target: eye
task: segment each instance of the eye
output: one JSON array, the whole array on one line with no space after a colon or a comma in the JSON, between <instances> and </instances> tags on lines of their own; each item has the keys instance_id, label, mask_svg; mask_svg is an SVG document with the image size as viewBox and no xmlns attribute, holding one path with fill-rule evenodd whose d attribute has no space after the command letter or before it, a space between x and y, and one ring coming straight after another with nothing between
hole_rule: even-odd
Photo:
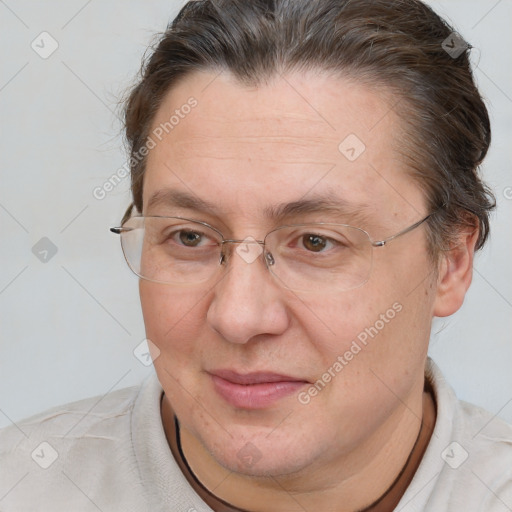
<instances>
[{"instance_id":1,"label":"eye","mask_svg":"<svg viewBox=\"0 0 512 512\"><path fill-rule=\"evenodd\" d=\"M208 250L213 247L218 246L222 238L212 229L194 222L183 222L183 220L178 218L154 217L146 218L144 238L146 246L151 247L160 246L162 249L176 251L189 252L203 250Z\"/></svg>"},{"instance_id":2,"label":"eye","mask_svg":"<svg viewBox=\"0 0 512 512\"><path fill-rule=\"evenodd\" d=\"M216 245L216 242L210 237L206 234L198 230L194 229L178 229L180 230L175 230L168 235L168 240L173 242L182 247L192 248Z\"/></svg>"},{"instance_id":3,"label":"eye","mask_svg":"<svg viewBox=\"0 0 512 512\"><path fill-rule=\"evenodd\" d=\"M333 245L332 244L327 237L315 234L306 234L302 236L301 240L303 247L309 251L316 252L322 252L329 244Z\"/></svg>"},{"instance_id":4,"label":"eye","mask_svg":"<svg viewBox=\"0 0 512 512\"><path fill-rule=\"evenodd\" d=\"M340 243L327 236L319 234L313 233L305 233L300 236L297 242L297 247L302 248L309 252L316 253L320 253L325 252L333 248Z\"/></svg>"},{"instance_id":5,"label":"eye","mask_svg":"<svg viewBox=\"0 0 512 512\"><path fill-rule=\"evenodd\" d=\"M194 247L199 246L204 235L200 233L194 231L186 230L180 230L177 234L180 242L184 245L188 247Z\"/></svg>"}]
</instances>

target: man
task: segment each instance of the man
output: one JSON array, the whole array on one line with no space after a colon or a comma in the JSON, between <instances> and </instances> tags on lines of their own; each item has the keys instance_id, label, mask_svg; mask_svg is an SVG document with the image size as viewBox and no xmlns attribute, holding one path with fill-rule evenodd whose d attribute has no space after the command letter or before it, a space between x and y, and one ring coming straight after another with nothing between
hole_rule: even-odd
<instances>
[{"instance_id":1,"label":"man","mask_svg":"<svg viewBox=\"0 0 512 512\"><path fill-rule=\"evenodd\" d=\"M5 504L6 510L336 511L411 511L510 510L512 506L512 428L479 408L459 402L427 353L432 318L451 315L460 308L472 277L473 253L485 243L493 198L476 173L491 141L488 114L471 76L467 49L435 13L418 1L243 1L189 2L163 36L126 104L126 132L131 154L133 204L117 229L128 264L140 278L141 305L157 376L139 387L112 393L98 404L90 400L55 409L23 423L28 440L13 428L2 432L2 465L10 473L1 479L16 481L34 457L58 454L47 471L28 475Z\"/></svg>"}]
</instances>

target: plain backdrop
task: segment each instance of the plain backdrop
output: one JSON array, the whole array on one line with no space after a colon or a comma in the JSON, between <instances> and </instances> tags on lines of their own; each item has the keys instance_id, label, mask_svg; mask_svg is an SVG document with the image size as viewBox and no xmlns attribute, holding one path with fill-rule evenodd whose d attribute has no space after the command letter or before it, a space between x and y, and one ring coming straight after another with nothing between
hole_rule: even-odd
<instances>
[{"instance_id":1,"label":"plain backdrop","mask_svg":"<svg viewBox=\"0 0 512 512\"><path fill-rule=\"evenodd\" d=\"M129 271L122 256L118 237L108 231L109 226L117 225L129 201L129 179L125 179L100 201L92 193L126 164L117 105L139 69L143 53L157 32L163 31L183 2L168 1L72 0L6 0L0 1L1 45L0 76L1 170L0 193L0 427L53 406L135 384L154 371L133 355L145 336L138 295L137 278ZM493 123L493 144L482 171L499 201L497 211L492 218L492 240L476 260L474 280L462 310L450 318L434 321L430 352L461 398L480 405L512 422L512 245L512 188L511 155L512 131L511 0L437 0L429 3L441 14L448 18L471 44L476 79L486 99Z\"/></svg>"}]
</instances>

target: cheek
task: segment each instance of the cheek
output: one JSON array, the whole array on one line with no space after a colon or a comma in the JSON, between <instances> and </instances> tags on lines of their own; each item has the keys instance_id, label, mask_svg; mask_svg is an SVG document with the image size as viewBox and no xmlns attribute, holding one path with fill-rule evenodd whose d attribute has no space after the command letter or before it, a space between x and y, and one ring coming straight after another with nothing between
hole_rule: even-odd
<instances>
[{"instance_id":1,"label":"cheek","mask_svg":"<svg viewBox=\"0 0 512 512\"><path fill-rule=\"evenodd\" d=\"M424 254L417 254L401 260L398 254L386 254L382 251L382 259L377 260L370 280L358 292L353 294L352 299L362 313L359 318L356 334L352 331L354 338L361 347L361 351L356 358L364 365L361 371L381 375L398 391L402 386L407 384L409 369L422 366L426 356L431 327L435 277L430 263Z\"/></svg>"},{"instance_id":2,"label":"cheek","mask_svg":"<svg viewBox=\"0 0 512 512\"><path fill-rule=\"evenodd\" d=\"M316 322L303 323L302 327L315 344L317 353L321 355L322 367L316 369L326 372L320 379L327 382L337 401L351 401L350 396L357 396L359 400L379 396L380 392L389 393L375 375L381 376L401 396L411 384L411 369L421 367L426 356L432 316L433 290L432 284L434 279L430 262L421 254L414 255L397 265L397 254L386 254L382 251L382 259L377 259L370 280L362 287L342 293L334 300L320 297L309 304L311 312L320 319Z\"/></svg>"},{"instance_id":3,"label":"cheek","mask_svg":"<svg viewBox=\"0 0 512 512\"><path fill-rule=\"evenodd\" d=\"M201 295L193 294L190 289L184 291L177 288L141 280L139 286L140 297L146 332L146 337L158 348L157 357L152 361L160 382L171 402L176 413L185 420L189 419L202 391L201 381L197 379L201 372L202 355L199 341L205 324L202 320L206 314L204 310L206 302ZM196 398L191 400L191 396Z\"/></svg>"},{"instance_id":4,"label":"cheek","mask_svg":"<svg viewBox=\"0 0 512 512\"><path fill-rule=\"evenodd\" d=\"M356 291L352 290L340 294L328 296L321 295L314 297L303 298L308 307L295 316L301 323L301 328L318 352L322 354L323 364L328 364L340 354L349 349L351 341L356 338L361 330L361 326L365 326L372 315L371 308L373 301L368 301L365 297L354 298L354 295L359 295Z\"/></svg>"},{"instance_id":5,"label":"cheek","mask_svg":"<svg viewBox=\"0 0 512 512\"><path fill-rule=\"evenodd\" d=\"M147 338L151 340L159 349L162 355L193 352L194 348L193 341L198 339L199 333L205 323L200 320L205 317L205 298L193 293L189 290L184 291L173 287L141 280L139 286L140 297Z\"/></svg>"}]
</instances>

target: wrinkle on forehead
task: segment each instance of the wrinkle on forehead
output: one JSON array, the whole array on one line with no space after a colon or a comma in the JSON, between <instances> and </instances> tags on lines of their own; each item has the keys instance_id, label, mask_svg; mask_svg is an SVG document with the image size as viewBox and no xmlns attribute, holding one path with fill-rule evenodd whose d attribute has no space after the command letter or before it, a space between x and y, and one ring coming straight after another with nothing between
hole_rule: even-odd
<instances>
[{"instance_id":1,"label":"wrinkle on forehead","mask_svg":"<svg viewBox=\"0 0 512 512\"><path fill-rule=\"evenodd\" d=\"M340 156L338 150L339 140L335 138L328 139L321 137L308 137L288 135L274 136L252 136L242 135L238 136L220 137L215 135L195 136L184 138L178 138L173 145L173 154L184 160L190 158L245 159L251 155L259 161L278 161L284 163L320 164L325 163L333 163Z\"/></svg>"}]
</instances>

